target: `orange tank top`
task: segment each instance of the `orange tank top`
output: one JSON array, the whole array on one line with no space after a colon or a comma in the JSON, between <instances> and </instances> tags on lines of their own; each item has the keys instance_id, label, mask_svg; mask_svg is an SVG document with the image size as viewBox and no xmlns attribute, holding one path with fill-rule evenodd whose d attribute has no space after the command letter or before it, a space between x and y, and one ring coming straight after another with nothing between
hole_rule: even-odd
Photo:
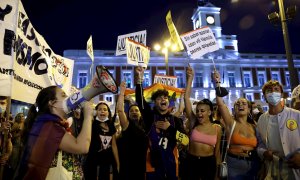
<instances>
[{"instance_id":1,"label":"orange tank top","mask_svg":"<svg viewBox=\"0 0 300 180\"><path fill-rule=\"evenodd\" d=\"M233 132L230 142L231 145L243 145L255 148L257 145L257 139L255 137L251 138L244 137L239 134L240 133L235 132L234 134Z\"/></svg>"}]
</instances>

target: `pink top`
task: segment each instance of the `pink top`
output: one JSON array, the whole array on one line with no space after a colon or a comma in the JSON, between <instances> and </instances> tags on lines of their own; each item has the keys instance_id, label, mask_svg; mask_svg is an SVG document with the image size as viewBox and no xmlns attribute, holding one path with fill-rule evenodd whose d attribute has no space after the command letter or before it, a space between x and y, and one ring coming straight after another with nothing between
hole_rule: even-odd
<instances>
[{"instance_id":1,"label":"pink top","mask_svg":"<svg viewBox=\"0 0 300 180\"><path fill-rule=\"evenodd\" d=\"M217 127L216 129L216 134L212 135L210 135L200 132L195 129L193 129L190 136L190 140L193 141L200 143L206 144L208 145L215 146L217 141Z\"/></svg>"}]
</instances>

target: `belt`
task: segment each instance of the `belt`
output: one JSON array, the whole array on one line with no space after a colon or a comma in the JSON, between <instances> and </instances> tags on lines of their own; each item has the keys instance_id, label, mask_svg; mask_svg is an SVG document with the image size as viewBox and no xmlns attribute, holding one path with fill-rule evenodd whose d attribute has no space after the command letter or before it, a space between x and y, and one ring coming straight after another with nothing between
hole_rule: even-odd
<instances>
[{"instance_id":1,"label":"belt","mask_svg":"<svg viewBox=\"0 0 300 180\"><path fill-rule=\"evenodd\" d=\"M191 154L188 153L187 155L192 159L205 159L214 158L215 156L214 155L208 156L195 156Z\"/></svg>"},{"instance_id":2,"label":"belt","mask_svg":"<svg viewBox=\"0 0 300 180\"><path fill-rule=\"evenodd\" d=\"M246 157L233 154L229 153L228 152L228 156L232 157L233 158L240 159L238 160L243 160L252 161L252 158L250 157Z\"/></svg>"}]
</instances>

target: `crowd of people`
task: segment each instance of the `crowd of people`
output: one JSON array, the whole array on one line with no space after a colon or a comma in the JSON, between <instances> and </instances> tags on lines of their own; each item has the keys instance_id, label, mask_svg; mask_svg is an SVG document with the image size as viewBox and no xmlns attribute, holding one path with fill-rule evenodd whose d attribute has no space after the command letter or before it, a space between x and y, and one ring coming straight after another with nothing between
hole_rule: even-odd
<instances>
[{"instance_id":1,"label":"crowd of people","mask_svg":"<svg viewBox=\"0 0 300 180\"><path fill-rule=\"evenodd\" d=\"M8 180L13 179L43 180L48 178L50 170L58 164L61 155L63 165L67 171L72 172L69 178L73 179L100 180L129 180L133 179L162 180L210 180L219 179L219 166L222 161L226 161L228 166L228 174L227 179L233 180L274 179L295 180L300 179L300 112L296 105L300 100L300 96L295 97L294 102L295 107L287 107L282 103L283 93L282 85L277 81L270 80L261 88L269 108L265 113L259 103L250 101L243 97L238 98L234 104L232 113L222 98L228 95L226 88L222 87L220 74L214 70L212 79L215 85L216 103L206 98L192 104L190 99L194 72L191 67L187 67L186 75L187 79L185 93L181 95L179 107L177 112L172 111L169 92L164 89L159 89L154 92L151 97L152 102L147 102L144 96L143 86L144 68L136 67L134 71L135 75L135 100L125 95L126 83L122 81L114 114L106 102L101 102L94 107L91 102L84 103L83 107L75 109L70 115L63 110L63 103L67 95L58 86L52 86L42 89L37 96L35 104L31 106L26 118L23 113L16 114L13 120L7 120L5 113L7 104L7 97L0 96L1 131L0 138L0 164L4 171L3 177ZM69 116L73 118L72 124L67 120ZM118 120L121 131L115 124Z\"/></svg>"}]
</instances>

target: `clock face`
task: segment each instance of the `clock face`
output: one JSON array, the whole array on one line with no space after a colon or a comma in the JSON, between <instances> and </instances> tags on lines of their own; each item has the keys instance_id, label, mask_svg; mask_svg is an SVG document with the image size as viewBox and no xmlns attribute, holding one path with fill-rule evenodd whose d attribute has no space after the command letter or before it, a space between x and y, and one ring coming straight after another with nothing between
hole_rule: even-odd
<instances>
[{"instance_id":1,"label":"clock face","mask_svg":"<svg viewBox=\"0 0 300 180\"><path fill-rule=\"evenodd\" d=\"M206 20L208 24L214 24L215 22L215 20L213 16L207 16Z\"/></svg>"}]
</instances>

